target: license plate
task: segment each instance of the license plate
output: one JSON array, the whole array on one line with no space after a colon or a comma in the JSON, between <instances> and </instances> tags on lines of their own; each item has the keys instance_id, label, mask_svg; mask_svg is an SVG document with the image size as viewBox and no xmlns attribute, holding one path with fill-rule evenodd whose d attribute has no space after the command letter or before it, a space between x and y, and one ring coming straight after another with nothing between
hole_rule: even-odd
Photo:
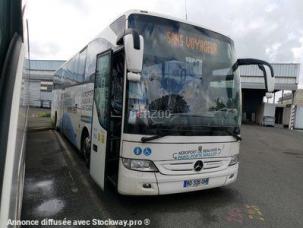
<instances>
[{"instance_id":1,"label":"license plate","mask_svg":"<svg viewBox=\"0 0 303 228\"><path fill-rule=\"evenodd\" d=\"M202 185L208 185L209 179L210 178L203 178L201 179L186 180L183 182L183 186L184 188L191 187L196 187Z\"/></svg>"}]
</instances>

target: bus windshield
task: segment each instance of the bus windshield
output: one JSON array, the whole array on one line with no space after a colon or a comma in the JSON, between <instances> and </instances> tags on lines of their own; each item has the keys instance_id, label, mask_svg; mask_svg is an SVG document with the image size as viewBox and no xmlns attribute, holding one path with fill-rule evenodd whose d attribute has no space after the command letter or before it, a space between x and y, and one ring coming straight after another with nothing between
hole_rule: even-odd
<instances>
[{"instance_id":1,"label":"bus windshield","mask_svg":"<svg viewBox=\"0 0 303 228\"><path fill-rule=\"evenodd\" d=\"M236 60L232 40L222 35L199 27L167 19L151 16L135 14L129 16L128 25L144 37L144 52L142 76L140 82L127 82L127 105L125 118L125 132L133 134L158 134L164 131L168 134L175 135L182 133L192 135L202 135L209 134L209 129L235 128L240 126L240 81L238 72L232 72L232 66Z\"/></svg>"}]
</instances>

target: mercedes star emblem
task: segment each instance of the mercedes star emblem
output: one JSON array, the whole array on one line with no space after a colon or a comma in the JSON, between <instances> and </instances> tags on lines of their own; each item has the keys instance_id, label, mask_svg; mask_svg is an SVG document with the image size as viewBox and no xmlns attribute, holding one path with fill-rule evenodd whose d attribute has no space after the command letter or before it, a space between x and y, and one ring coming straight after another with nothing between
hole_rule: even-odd
<instances>
[{"instance_id":1,"label":"mercedes star emblem","mask_svg":"<svg viewBox=\"0 0 303 228\"><path fill-rule=\"evenodd\" d=\"M203 167L203 162L200 160L199 160L195 162L194 166L194 170L198 172L199 170L200 172Z\"/></svg>"}]
</instances>

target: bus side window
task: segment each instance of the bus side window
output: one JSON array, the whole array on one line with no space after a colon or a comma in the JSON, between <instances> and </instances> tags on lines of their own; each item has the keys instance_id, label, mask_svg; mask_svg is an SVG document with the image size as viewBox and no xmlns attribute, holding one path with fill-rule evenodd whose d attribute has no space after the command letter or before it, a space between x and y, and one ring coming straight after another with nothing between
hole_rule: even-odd
<instances>
[{"instance_id":1,"label":"bus side window","mask_svg":"<svg viewBox=\"0 0 303 228\"><path fill-rule=\"evenodd\" d=\"M112 86L112 90L111 98L112 96L111 103L112 111L113 115L117 115L121 116L122 114L123 100L123 86L124 66L124 58L123 53L121 50L120 52L114 55L113 62L112 76L113 76Z\"/></svg>"}]
</instances>

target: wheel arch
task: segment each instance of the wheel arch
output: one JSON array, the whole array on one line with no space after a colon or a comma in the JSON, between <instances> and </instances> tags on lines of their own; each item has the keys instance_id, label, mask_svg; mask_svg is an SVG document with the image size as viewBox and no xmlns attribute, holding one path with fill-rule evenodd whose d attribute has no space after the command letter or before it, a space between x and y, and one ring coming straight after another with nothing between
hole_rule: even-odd
<instances>
[{"instance_id":1,"label":"wheel arch","mask_svg":"<svg viewBox=\"0 0 303 228\"><path fill-rule=\"evenodd\" d=\"M91 141L89 132L87 127L83 127L82 129L81 136L80 147L80 151L81 157L82 155L84 159L87 167L90 168L90 155ZM86 140L87 139L89 140Z\"/></svg>"},{"instance_id":2,"label":"wheel arch","mask_svg":"<svg viewBox=\"0 0 303 228\"><path fill-rule=\"evenodd\" d=\"M85 136L91 137L90 136L90 134L88 129L85 125L82 129L81 134L80 143L81 145Z\"/></svg>"},{"instance_id":3,"label":"wheel arch","mask_svg":"<svg viewBox=\"0 0 303 228\"><path fill-rule=\"evenodd\" d=\"M54 129L56 129L58 124L57 125L58 119L58 112L56 109L54 112L53 123Z\"/></svg>"}]
</instances>

